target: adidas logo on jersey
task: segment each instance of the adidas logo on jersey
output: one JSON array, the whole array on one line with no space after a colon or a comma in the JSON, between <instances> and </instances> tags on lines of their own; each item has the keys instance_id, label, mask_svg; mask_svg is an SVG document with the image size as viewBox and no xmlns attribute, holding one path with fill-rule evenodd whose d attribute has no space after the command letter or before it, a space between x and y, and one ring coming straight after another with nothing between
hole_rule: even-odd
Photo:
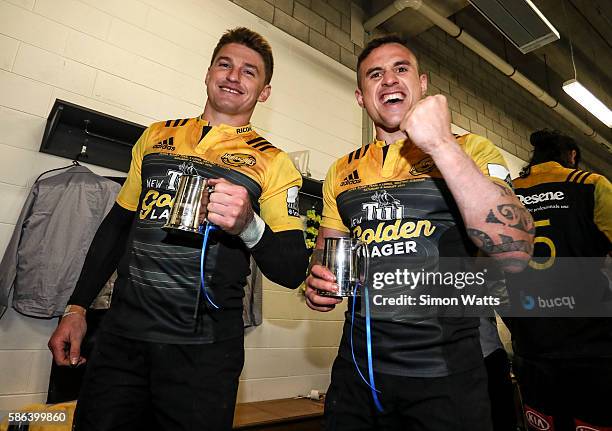
<instances>
[{"instance_id":1,"label":"adidas logo on jersey","mask_svg":"<svg viewBox=\"0 0 612 431\"><path fill-rule=\"evenodd\" d=\"M157 143L153 146L153 149L158 149L163 150L174 151L177 149L174 145L174 137L171 137L167 139Z\"/></svg>"},{"instance_id":2,"label":"adidas logo on jersey","mask_svg":"<svg viewBox=\"0 0 612 431\"><path fill-rule=\"evenodd\" d=\"M354 170L351 174L344 178L340 184L340 186L344 186L352 184L357 184L361 182L361 179L359 178L358 171Z\"/></svg>"}]
</instances>

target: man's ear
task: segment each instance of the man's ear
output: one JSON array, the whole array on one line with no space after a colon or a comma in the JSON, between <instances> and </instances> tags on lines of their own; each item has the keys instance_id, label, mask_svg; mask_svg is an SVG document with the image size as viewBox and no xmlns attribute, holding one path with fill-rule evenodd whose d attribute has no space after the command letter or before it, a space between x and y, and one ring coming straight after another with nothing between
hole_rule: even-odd
<instances>
[{"instance_id":1,"label":"man's ear","mask_svg":"<svg viewBox=\"0 0 612 431\"><path fill-rule=\"evenodd\" d=\"M264 102L269 98L271 91L271 85L267 84L266 84L260 93L257 100L259 101L257 102Z\"/></svg>"},{"instance_id":2,"label":"man's ear","mask_svg":"<svg viewBox=\"0 0 612 431\"><path fill-rule=\"evenodd\" d=\"M205 77L205 83L207 87L209 83L209 78L210 66L207 70Z\"/></svg>"},{"instance_id":3,"label":"man's ear","mask_svg":"<svg viewBox=\"0 0 612 431\"><path fill-rule=\"evenodd\" d=\"M421 97L424 97L427 91L428 85L428 79L427 74L421 74L419 78L421 90Z\"/></svg>"},{"instance_id":4,"label":"man's ear","mask_svg":"<svg viewBox=\"0 0 612 431\"><path fill-rule=\"evenodd\" d=\"M360 89L356 89L355 92L355 96L358 103L361 108L364 108L363 97L363 95Z\"/></svg>"},{"instance_id":5,"label":"man's ear","mask_svg":"<svg viewBox=\"0 0 612 431\"><path fill-rule=\"evenodd\" d=\"M577 151L575 150L571 150L569 153L569 162L572 168L576 168L578 167L576 161Z\"/></svg>"}]
</instances>

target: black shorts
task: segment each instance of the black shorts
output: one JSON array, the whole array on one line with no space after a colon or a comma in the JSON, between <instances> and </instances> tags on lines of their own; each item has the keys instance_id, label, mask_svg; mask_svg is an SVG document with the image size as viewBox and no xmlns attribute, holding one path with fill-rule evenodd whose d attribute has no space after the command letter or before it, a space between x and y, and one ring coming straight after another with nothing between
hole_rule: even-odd
<instances>
[{"instance_id":1,"label":"black shorts","mask_svg":"<svg viewBox=\"0 0 612 431\"><path fill-rule=\"evenodd\" d=\"M353 363L337 356L332 369L331 384L326 397L324 422L326 431L343 431L364 430L383 431L387 430L436 431L492 431L491 416L487 386L487 375L484 365L472 370L443 377L417 378L375 373L375 385L382 392L378 395L385 412L380 413L376 410L370 389L360 378Z\"/></svg>"},{"instance_id":2,"label":"black shorts","mask_svg":"<svg viewBox=\"0 0 612 431\"><path fill-rule=\"evenodd\" d=\"M183 345L143 342L101 332L88 365L75 416L76 430L84 431L157 430L231 430L239 379L244 360L243 337L210 344Z\"/></svg>"},{"instance_id":3,"label":"black shorts","mask_svg":"<svg viewBox=\"0 0 612 431\"><path fill-rule=\"evenodd\" d=\"M519 384L525 410L526 420L530 429L542 429L548 427L557 431L576 430L578 425L589 426L584 429L612 428L612 414L610 393L612 386L612 358L536 359L528 359L514 355L513 368Z\"/></svg>"}]
</instances>

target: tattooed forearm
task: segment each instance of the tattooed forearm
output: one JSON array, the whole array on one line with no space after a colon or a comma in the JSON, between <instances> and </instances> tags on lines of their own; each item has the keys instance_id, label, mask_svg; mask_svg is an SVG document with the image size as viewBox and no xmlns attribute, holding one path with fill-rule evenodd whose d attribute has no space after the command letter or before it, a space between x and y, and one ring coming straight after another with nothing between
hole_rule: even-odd
<instances>
[{"instance_id":1,"label":"tattooed forearm","mask_svg":"<svg viewBox=\"0 0 612 431\"><path fill-rule=\"evenodd\" d=\"M535 231L534 223L531 215L527 209L519 203L511 189L498 185L501 192L495 207L489 209L483 223L467 228L467 233L476 246L482 251L496 260L506 272L518 272L524 268L533 252L533 235Z\"/></svg>"},{"instance_id":2,"label":"tattooed forearm","mask_svg":"<svg viewBox=\"0 0 612 431\"><path fill-rule=\"evenodd\" d=\"M490 209L485 220L486 223L493 224L499 224L523 231L529 234L535 234L535 228L532 217L527 209L517 201L513 191L509 188L499 184L495 184L499 189L503 198L512 197L514 202L510 202L498 205L495 209Z\"/></svg>"},{"instance_id":3,"label":"tattooed forearm","mask_svg":"<svg viewBox=\"0 0 612 431\"><path fill-rule=\"evenodd\" d=\"M496 211L499 216L496 216L493 209L490 210L485 221L488 223L497 223L521 230L530 234L535 234L535 229L531 215L527 209L516 201L516 203L509 203L498 205ZM499 184L495 184L500 190L502 197L512 197L516 199L516 196L510 188Z\"/></svg>"},{"instance_id":4,"label":"tattooed forearm","mask_svg":"<svg viewBox=\"0 0 612 431\"><path fill-rule=\"evenodd\" d=\"M532 253L532 244L530 241L522 240L516 240L509 236L501 234L499 235L501 243L496 244L490 236L484 232L476 229L468 228L467 233L478 247L483 251L490 255L494 255L502 253L513 252L518 251L530 254Z\"/></svg>"},{"instance_id":5,"label":"tattooed forearm","mask_svg":"<svg viewBox=\"0 0 612 431\"><path fill-rule=\"evenodd\" d=\"M507 226L532 234L536 233L532 217L527 209L525 209L522 205L510 204L497 205L497 210L502 218L501 222Z\"/></svg>"}]
</instances>

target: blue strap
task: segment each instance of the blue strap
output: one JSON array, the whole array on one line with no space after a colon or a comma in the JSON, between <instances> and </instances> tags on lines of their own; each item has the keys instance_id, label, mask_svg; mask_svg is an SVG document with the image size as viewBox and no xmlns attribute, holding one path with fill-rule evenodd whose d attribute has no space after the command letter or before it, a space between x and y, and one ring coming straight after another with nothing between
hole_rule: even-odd
<instances>
[{"instance_id":1,"label":"blue strap","mask_svg":"<svg viewBox=\"0 0 612 431\"><path fill-rule=\"evenodd\" d=\"M368 371L371 391L376 407L379 412L383 412L382 406L378 398L377 392L381 392L376 389L374 380L373 365L372 354L371 331L371 325L368 290L367 285L368 284L364 284L365 307L366 329L367 347Z\"/></svg>"},{"instance_id":2,"label":"blue strap","mask_svg":"<svg viewBox=\"0 0 612 431\"><path fill-rule=\"evenodd\" d=\"M367 349L368 363L369 383L365 378L360 369L355 356L353 338L353 333L355 313L355 307L356 297L352 297L351 316L350 342L352 358L357 371L359 375L366 385L371 389L375 405L379 412L383 412L383 409L377 394L381 392L376 389L374 379L372 363L371 334L370 326L371 326L367 289L364 285L364 292L366 304L366 329Z\"/></svg>"},{"instance_id":3,"label":"blue strap","mask_svg":"<svg viewBox=\"0 0 612 431\"><path fill-rule=\"evenodd\" d=\"M356 298L351 298L351 304L352 302L351 311L351 321L350 340L351 352L353 361L355 365L357 371L359 375L366 385L371 389L375 390L377 389L373 388L363 375L360 369L355 356L353 338L353 334L355 311L355 306Z\"/></svg>"},{"instance_id":4,"label":"blue strap","mask_svg":"<svg viewBox=\"0 0 612 431\"><path fill-rule=\"evenodd\" d=\"M210 231L216 230L218 228L212 224L207 222L205 227L200 226L200 229L203 230L203 241L201 254L200 269L200 274L201 282L200 286L205 296L208 303L216 309L221 309L212 299L205 285L205 259L209 236Z\"/></svg>"}]
</instances>

